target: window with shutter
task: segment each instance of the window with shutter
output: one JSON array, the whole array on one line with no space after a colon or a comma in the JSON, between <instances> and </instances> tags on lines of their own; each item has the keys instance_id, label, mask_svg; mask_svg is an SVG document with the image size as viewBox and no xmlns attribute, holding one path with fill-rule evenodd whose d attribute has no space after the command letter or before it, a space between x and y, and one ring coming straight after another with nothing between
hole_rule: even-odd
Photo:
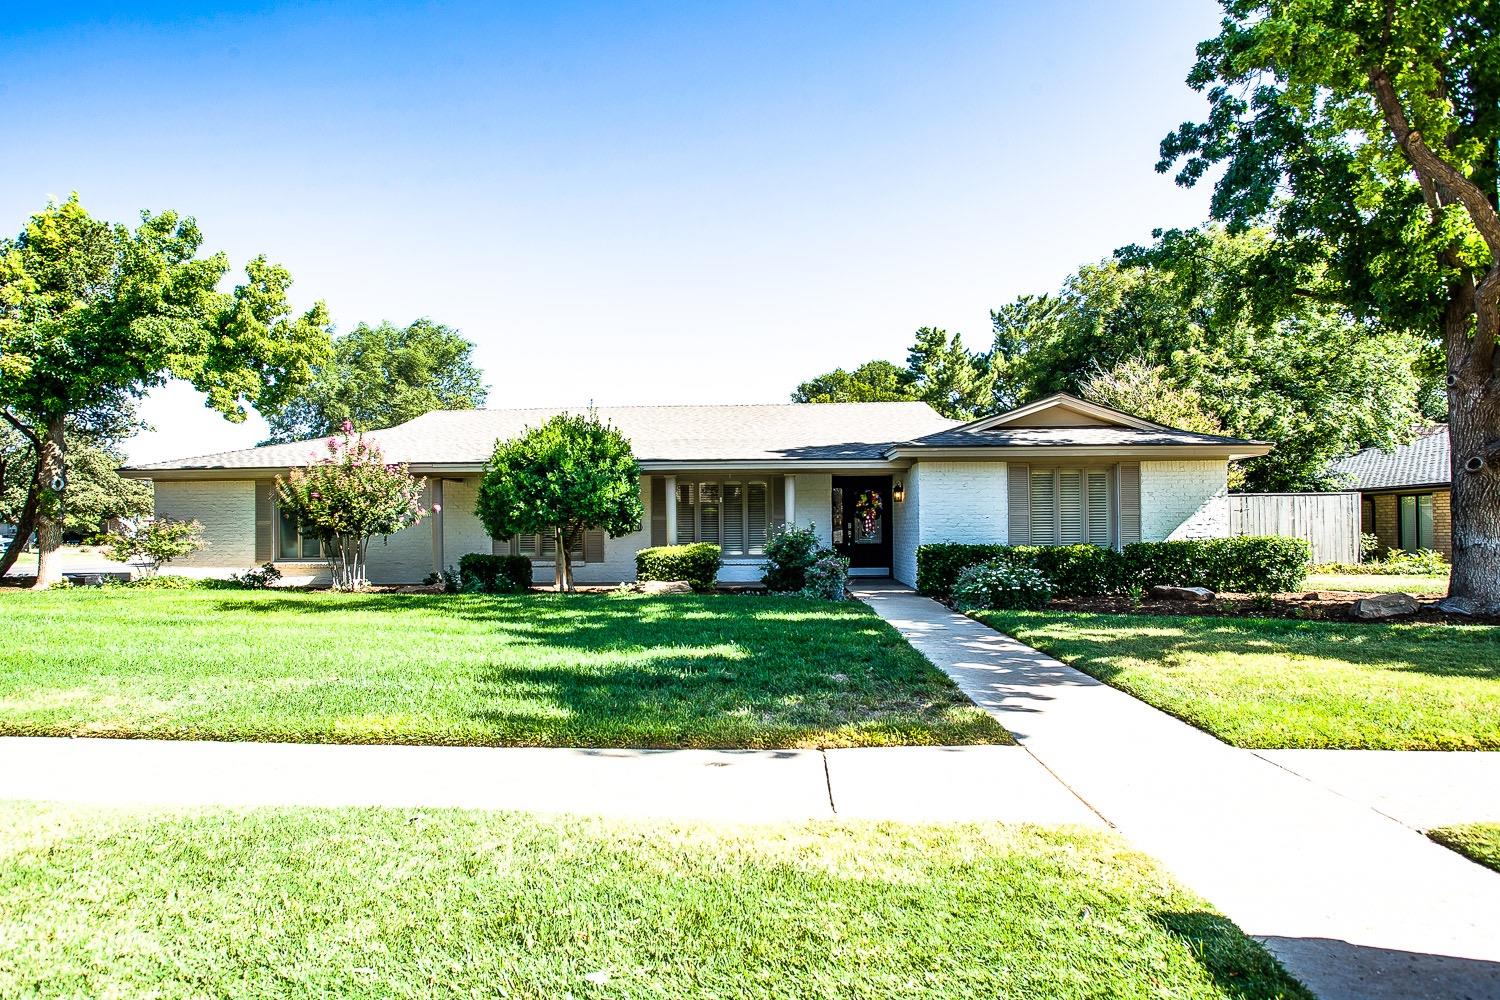
<instances>
[{"instance_id":1,"label":"window with shutter","mask_svg":"<svg viewBox=\"0 0 1500 1000\"><path fill-rule=\"evenodd\" d=\"M745 550L745 494L743 484L736 482L727 482L722 485L723 524L721 545L725 554L743 554Z\"/></svg>"},{"instance_id":2,"label":"window with shutter","mask_svg":"<svg viewBox=\"0 0 1500 1000\"><path fill-rule=\"evenodd\" d=\"M1058 517L1058 539L1061 544L1082 544L1086 539L1086 523L1082 473L1074 470L1062 470L1057 473Z\"/></svg>"},{"instance_id":3,"label":"window with shutter","mask_svg":"<svg viewBox=\"0 0 1500 1000\"><path fill-rule=\"evenodd\" d=\"M746 484L747 554L763 554L769 528L769 484L765 482L751 482Z\"/></svg>"},{"instance_id":4,"label":"window with shutter","mask_svg":"<svg viewBox=\"0 0 1500 1000\"><path fill-rule=\"evenodd\" d=\"M1093 544L1107 547L1112 543L1110 526L1111 522L1109 507L1109 476L1106 470L1092 470L1087 473L1088 534L1088 541Z\"/></svg>"},{"instance_id":5,"label":"window with shutter","mask_svg":"<svg viewBox=\"0 0 1500 1000\"><path fill-rule=\"evenodd\" d=\"M698 540L696 525L697 521L696 500L697 493L694 484L678 481L676 488L677 495L676 508L676 543L681 544L689 544Z\"/></svg>"},{"instance_id":6,"label":"window with shutter","mask_svg":"<svg viewBox=\"0 0 1500 1000\"><path fill-rule=\"evenodd\" d=\"M698 487L698 541L720 545L721 535L720 526L722 486L717 482L699 482Z\"/></svg>"},{"instance_id":7,"label":"window with shutter","mask_svg":"<svg viewBox=\"0 0 1500 1000\"><path fill-rule=\"evenodd\" d=\"M1038 545L1057 544L1057 521L1055 476L1053 470L1036 470L1031 473L1031 543Z\"/></svg>"}]
</instances>

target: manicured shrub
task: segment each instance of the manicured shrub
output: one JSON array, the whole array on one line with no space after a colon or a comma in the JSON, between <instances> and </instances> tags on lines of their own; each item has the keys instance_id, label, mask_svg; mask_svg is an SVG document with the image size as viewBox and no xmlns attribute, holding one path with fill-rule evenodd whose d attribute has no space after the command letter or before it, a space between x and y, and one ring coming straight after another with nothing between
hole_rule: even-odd
<instances>
[{"instance_id":1,"label":"manicured shrub","mask_svg":"<svg viewBox=\"0 0 1500 1000\"><path fill-rule=\"evenodd\" d=\"M1124 547L1127 578L1143 588L1158 585L1206 587L1213 590L1250 593L1274 593L1301 589L1311 565L1311 548L1307 540L1275 536L1244 536L1238 537L1137 543Z\"/></svg>"},{"instance_id":2,"label":"manicured shrub","mask_svg":"<svg viewBox=\"0 0 1500 1000\"><path fill-rule=\"evenodd\" d=\"M1051 583L1054 597L1098 596L1123 591L1127 584L1126 562L1119 551L1095 545L1037 546L1007 546L991 544L940 543L920 546L917 555L917 588L924 594L944 596L951 593L960 571L966 566L1000 557L1038 569Z\"/></svg>"},{"instance_id":3,"label":"manicured shrub","mask_svg":"<svg viewBox=\"0 0 1500 1000\"><path fill-rule=\"evenodd\" d=\"M823 549L811 566L806 568L804 585L800 592L801 596L816 599L839 601L846 599L847 592L849 560L840 556L831 549Z\"/></svg>"},{"instance_id":4,"label":"manicured shrub","mask_svg":"<svg viewBox=\"0 0 1500 1000\"><path fill-rule=\"evenodd\" d=\"M1003 555L997 558L965 567L960 571L952 589L954 605L961 611L984 610L1037 610L1046 606L1053 596L1052 584L1040 571L1008 555Z\"/></svg>"},{"instance_id":5,"label":"manicured shrub","mask_svg":"<svg viewBox=\"0 0 1500 1000\"><path fill-rule=\"evenodd\" d=\"M1003 554L1010 547L998 544L970 544L948 542L919 545L917 552L917 589L920 593L931 596L945 596L950 594L961 570L970 565L987 561Z\"/></svg>"},{"instance_id":6,"label":"manicured shrub","mask_svg":"<svg viewBox=\"0 0 1500 1000\"><path fill-rule=\"evenodd\" d=\"M496 555L480 553L468 553L459 558L459 572L460 588L465 593L506 594L524 592L530 589L532 582L532 563L528 557L517 555Z\"/></svg>"},{"instance_id":7,"label":"manicured shrub","mask_svg":"<svg viewBox=\"0 0 1500 1000\"><path fill-rule=\"evenodd\" d=\"M249 569L242 573L233 574L230 578L231 582L244 589L268 589L274 586L282 577L281 571L271 562L266 562L260 566Z\"/></svg>"},{"instance_id":8,"label":"manicured shrub","mask_svg":"<svg viewBox=\"0 0 1500 1000\"><path fill-rule=\"evenodd\" d=\"M766 587L773 592L800 592L807 584L806 576L809 568L827 551L822 548L814 528L791 524L783 526L768 539L765 546L766 569L762 579Z\"/></svg>"},{"instance_id":9,"label":"manicured shrub","mask_svg":"<svg viewBox=\"0 0 1500 1000\"><path fill-rule=\"evenodd\" d=\"M710 543L696 543L641 549L636 554L637 579L644 581L687 581L695 590L705 591L713 588L722 560L721 546Z\"/></svg>"}]
</instances>

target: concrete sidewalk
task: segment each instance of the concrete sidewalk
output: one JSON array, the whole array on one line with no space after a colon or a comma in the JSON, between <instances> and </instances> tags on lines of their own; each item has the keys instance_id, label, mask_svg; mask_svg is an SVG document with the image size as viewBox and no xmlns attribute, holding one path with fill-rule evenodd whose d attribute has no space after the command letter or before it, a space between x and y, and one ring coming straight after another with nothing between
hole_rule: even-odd
<instances>
[{"instance_id":1,"label":"concrete sidewalk","mask_svg":"<svg viewBox=\"0 0 1500 1000\"><path fill-rule=\"evenodd\" d=\"M1424 831L1446 825L1476 822L1500 822L1500 752L1341 750L1312 750L1261 750L1254 753L1321 786L1374 809L1414 829Z\"/></svg>"},{"instance_id":2,"label":"concrete sidewalk","mask_svg":"<svg viewBox=\"0 0 1500 1000\"><path fill-rule=\"evenodd\" d=\"M757 822L842 818L894 819L907 821L976 820L1103 825L1096 815L1021 748L1013 746L879 748L820 751L599 750L323 745L0 737L0 798L113 804L455 807Z\"/></svg>"},{"instance_id":3,"label":"concrete sidewalk","mask_svg":"<svg viewBox=\"0 0 1500 1000\"><path fill-rule=\"evenodd\" d=\"M1400 822L1245 750L1238 750L1074 669L902 587L859 581L856 593L1020 739L1024 747L1139 848L1155 856L1280 957L1290 971L1326 1000L1382 998L1500 998L1500 877L1438 846Z\"/></svg>"}]
</instances>

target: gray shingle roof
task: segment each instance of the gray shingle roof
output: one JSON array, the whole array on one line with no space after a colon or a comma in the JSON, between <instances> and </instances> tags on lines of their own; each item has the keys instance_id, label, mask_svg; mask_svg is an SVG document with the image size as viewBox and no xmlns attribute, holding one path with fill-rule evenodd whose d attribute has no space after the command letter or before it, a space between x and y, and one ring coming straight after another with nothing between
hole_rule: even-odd
<instances>
[{"instance_id":1,"label":"gray shingle roof","mask_svg":"<svg viewBox=\"0 0 1500 1000\"><path fill-rule=\"evenodd\" d=\"M644 462L685 462L810 460L815 461L879 460L892 444L928 435L957 425L921 402L879 403L643 406L597 407L599 417L619 428L631 441L637 458ZM565 408L434 411L399 426L366 434L380 444L388 461L416 465L479 465L488 459L497 440L513 438ZM305 464L309 457L323 453L321 439L134 466L139 472L202 469L276 469Z\"/></svg>"},{"instance_id":2,"label":"gray shingle roof","mask_svg":"<svg viewBox=\"0 0 1500 1000\"><path fill-rule=\"evenodd\" d=\"M1134 446L1180 445L1189 446L1245 445L1251 443L1240 439L1178 430L1164 427L1148 429L1113 426L1015 427L1001 426L990 430L974 431L959 429L949 429L930 434L909 444L920 447L983 447Z\"/></svg>"},{"instance_id":3,"label":"gray shingle roof","mask_svg":"<svg viewBox=\"0 0 1500 1000\"><path fill-rule=\"evenodd\" d=\"M1375 448L1367 448L1330 466L1330 473L1342 479L1349 489L1364 490L1386 489L1449 483L1451 478L1450 443L1447 426L1443 424L1424 428L1413 441L1388 452Z\"/></svg>"}]
</instances>

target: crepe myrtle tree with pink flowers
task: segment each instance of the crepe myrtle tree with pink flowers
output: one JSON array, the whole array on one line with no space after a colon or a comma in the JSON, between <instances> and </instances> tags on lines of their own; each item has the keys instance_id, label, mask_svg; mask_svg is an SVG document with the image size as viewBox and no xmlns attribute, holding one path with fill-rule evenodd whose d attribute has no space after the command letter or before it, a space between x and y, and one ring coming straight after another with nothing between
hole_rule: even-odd
<instances>
[{"instance_id":1,"label":"crepe myrtle tree with pink flowers","mask_svg":"<svg viewBox=\"0 0 1500 1000\"><path fill-rule=\"evenodd\" d=\"M327 455L312 459L307 466L291 469L286 479L277 478L277 493L283 508L295 516L302 530L317 536L329 564L334 589L359 590L366 586L367 549L374 536L388 536L420 522L430 512L421 503L427 480L412 478L406 465L387 463L378 444L355 432L351 422L345 421L339 433L326 440Z\"/></svg>"}]
</instances>

